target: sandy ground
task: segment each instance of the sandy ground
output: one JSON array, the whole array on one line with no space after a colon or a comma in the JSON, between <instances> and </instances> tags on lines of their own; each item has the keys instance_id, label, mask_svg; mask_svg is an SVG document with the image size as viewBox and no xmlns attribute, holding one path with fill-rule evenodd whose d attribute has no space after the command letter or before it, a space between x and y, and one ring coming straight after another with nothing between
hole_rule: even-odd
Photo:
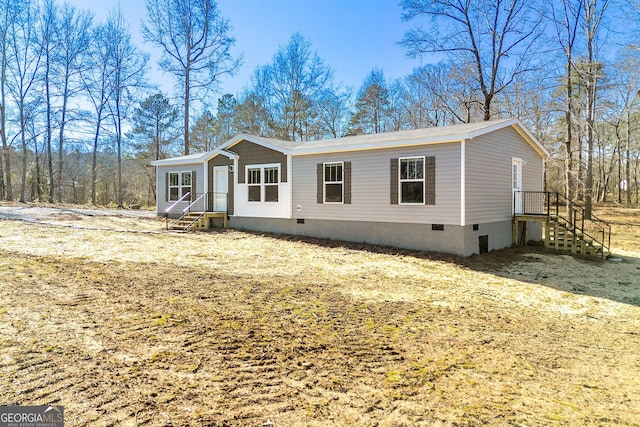
<instances>
[{"instance_id":1,"label":"sandy ground","mask_svg":"<svg viewBox=\"0 0 640 427\"><path fill-rule=\"evenodd\" d=\"M164 233L164 221L140 211L126 216L123 211L94 213L78 209L43 210L30 206L29 222L0 219L0 404L64 404L67 425L355 426L512 425L640 425L640 251L634 212L609 212L618 221L615 252L622 262L604 262L530 248L502 251L464 259L442 255L292 237L246 233L232 230L185 234Z\"/></svg>"},{"instance_id":2,"label":"sandy ground","mask_svg":"<svg viewBox=\"0 0 640 427\"><path fill-rule=\"evenodd\" d=\"M95 208L93 209L82 206L62 206L50 205L44 206L31 204L5 203L0 205L0 219L30 222L79 228L90 228L96 230L136 231L140 232L161 230L157 223L164 223L164 219L157 218L155 211ZM142 219L149 221L141 221L137 223L131 220Z\"/></svg>"}]
</instances>

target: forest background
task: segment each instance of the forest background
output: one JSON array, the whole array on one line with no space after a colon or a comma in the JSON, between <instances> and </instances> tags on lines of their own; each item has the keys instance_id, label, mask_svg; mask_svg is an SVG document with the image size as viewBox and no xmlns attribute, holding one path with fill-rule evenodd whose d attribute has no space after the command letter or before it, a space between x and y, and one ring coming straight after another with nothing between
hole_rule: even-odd
<instances>
[{"instance_id":1,"label":"forest background","mask_svg":"<svg viewBox=\"0 0 640 427\"><path fill-rule=\"evenodd\" d=\"M546 169L546 188L584 202L588 211L598 201L637 207L640 189L640 46L637 39L640 3L630 0L401 0L401 20L410 26L396 47L408 56L425 61L406 76L388 79L383 68L372 68L357 89L336 81L334 68L323 60L302 32L295 33L273 53L271 61L255 68L244 89L238 94L219 93L220 82L239 71L243 58L232 53L235 40L233 25L214 0L145 0L146 16L139 28L133 27L118 7L102 22L98 22L90 11L56 0L0 0L0 135L2 143L0 165L0 199L129 207L155 205L155 171L149 162L177 155L208 151L237 134L246 133L295 141L311 141L350 135L386 132L512 117L520 119L551 153ZM163 53L157 65L133 42L132 31L140 31L145 41ZM153 84L148 72L157 66L174 85L171 91Z\"/></svg>"}]
</instances>

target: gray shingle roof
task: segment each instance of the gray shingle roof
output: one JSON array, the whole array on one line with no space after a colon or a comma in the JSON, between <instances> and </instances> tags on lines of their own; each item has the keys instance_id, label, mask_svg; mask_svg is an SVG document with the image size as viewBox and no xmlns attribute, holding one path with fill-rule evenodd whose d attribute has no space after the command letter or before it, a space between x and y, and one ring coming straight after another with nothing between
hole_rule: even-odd
<instances>
[{"instance_id":1,"label":"gray shingle roof","mask_svg":"<svg viewBox=\"0 0 640 427\"><path fill-rule=\"evenodd\" d=\"M294 151L303 150L311 148L317 149L321 148L354 147L360 145L379 144L383 144L391 146L395 145L399 142L406 141L419 140L440 141L444 142L453 140L468 139L473 137L477 133L487 129L514 121L511 119L503 119L501 120L496 120L473 123L401 131L373 134L350 136L333 139L313 141L301 143L294 147Z\"/></svg>"},{"instance_id":2,"label":"gray shingle roof","mask_svg":"<svg viewBox=\"0 0 640 427\"><path fill-rule=\"evenodd\" d=\"M298 155L342 151L376 149L415 144L430 144L464 140L470 140L477 136L509 126L514 126L541 155L548 155L547 151L524 127L518 119L501 119L472 123L374 134L350 136L332 139L302 142L285 141L277 139L245 134L240 134L223 144L215 150L209 152L184 156L153 162L153 165L198 163L206 161L217 154L233 152L233 146L243 140L250 141L287 154Z\"/></svg>"}]
</instances>

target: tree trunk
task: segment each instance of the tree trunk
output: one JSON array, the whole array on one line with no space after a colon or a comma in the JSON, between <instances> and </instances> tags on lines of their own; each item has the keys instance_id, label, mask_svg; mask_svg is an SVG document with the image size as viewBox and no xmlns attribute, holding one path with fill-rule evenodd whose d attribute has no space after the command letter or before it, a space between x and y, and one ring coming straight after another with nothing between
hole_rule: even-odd
<instances>
[{"instance_id":1,"label":"tree trunk","mask_svg":"<svg viewBox=\"0 0 640 427\"><path fill-rule=\"evenodd\" d=\"M590 219L592 212L593 172L594 135L595 117L595 99L596 93L595 89L596 75L593 53L593 47L590 42L588 52L588 62L587 93L587 139L585 193L585 219Z\"/></svg>"},{"instance_id":2,"label":"tree trunk","mask_svg":"<svg viewBox=\"0 0 640 427\"><path fill-rule=\"evenodd\" d=\"M189 127L189 123L190 91L190 84L189 65L187 65L185 73L185 86L184 109L185 107L184 116L184 154L189 155L190 148L189 139L189 134L190 132Z\"/></svg>"},{"instance_id":3,"label":"tree trunk","mask_svg":"<svg viewBox=\"0 0 640 427\"><path fill-rule=\"evenodd\" d=\"M26 200L26 187L27 165L27 146L25 132L25 123L24 102L25 104L24 98L20 100L19 116L20 114L20 126L22 154L22 169L21 174L20 193L20 197L19 201L24 204Z\"/></svg>"},{"instance_id":4,"label":"tree trunk","mask_svg":"<svg viewBox=\"0 0 640 427\"><path fill-rule=\"evenodd\" d=\"M490 107L491 109L492 96L488 94L485 94L484 99L484 110L483 121L487 121L491 120L491 114Z\"/></svg>"},{"instance_id":5,"label":"tree trunk","mask_svg":"<svg viewBox=\"0 0 640 427\"><path fill-rule=\"evenodd\" d=\"M42 187L40 164L39 159L38 144L36 139L34 144L35 164L35 175L36 173L35 182L36 187L35 189L35 193L38 201L42 201ZM32 192L32 200L34 192Z\"/></svg>"},{"instance_id":6,"label":"tree trunk","mask_svg":"<svg viewBox=\"0 0 640 427\"><path fill-rule=\"evenodd\" d=\"M574 195L573 186L573 159L572 146L573 148L572 117L573 110L572 99L572 79L571 75L572 67L572 54L570 49L567 54L566 77L566 90L567 102L565 115L566 125L565 158L565 195L568 200L573 200Z\"/></svg>"},{"instance_id":7,"label":"tree trunk","mask_svg":"<svg viewBox=\"0 0 640 427\"><path fill-rule=\"evenodd\" d=\"M62 203L63 195L63 185L62 181L63 177L63 164L64 158L63 154L64 142L64 132L66 119L68 95L69 78L67 74L65 78L63 93L63 100L61 112L61 120L59 133L58 154L58 174L56 178L57 196L58 203Z\"/></svg>"},{"instance_id":8,"label":"tree trunk","mask_svg":"<svg viewBox=\"0 0 640 427\"><path fill-rule=\"evenodd\" d=\"M13 201L10 154L10 149L8 145L6 131L6 72L7 58L6 39L6 33L3 33L2 48L2 58L0 82L0 121L2 145L2 151L4 163L4 171L5 175L4 184L5 190L3 195L7 201Z\"/></svg>"},{"instance_id":9,"label":"tree trunk","mask_svg":"<svg viewBox=\"0 0 640 427\"><path fill-rule=\"evenodd\" d=\"M616 138L616 143L618 154L618 182L617 188L618 198L618 203L622 205L622 194L624 190L622 187L621 182L623 178L622 171L622 162L624 158L622 154L621 138ZM628 142L629 134L629 125L627 122L627 132L626 137Z\"/></svg>"},{"instance_id":10,"label":"tree trunk","mask_svg":"<svg viewBox=\"0 0 640 427\"><path fill-rule=\"evenodd\" d=\"M629 208L631 205L631 186L630 165L631 161L630 154L630 144L631 146L630 137L630 112L628 108L627 113L627 130L626 147L625 154L626 162L625 169L626 191L626 204ZM622 160L622 155L620 155L620 156Z\"/></svg>"},{"instance_id":11,"label":"tree trunk","mask_svg":"<svg viewBox=\"0 0 640 427\"><path fill-rule=\"evenodd\" d=\"M96 196L97 174L97 160L98 146L99 136L102 116L100 108L98 113L96 129L94 137L93 151L92 156L92 168L91 191L91 200L93 205L97 204Z\"/></svg>"},{"instance_id":12,"label":"tree trunk","mask_svg":"<svg viewBox=\"0 0 640 427\"><path fill-rule=\"evenodd\" d=\"M46 114L46 141L47 161L49 180L49 191L48 200L51 204L54 200L54 174L52 154L52 142L51 105L50 82L50 55L48 51L48 45L47 48L45 70L45 80Z\"/></svg>"},{"instance_id":13,"label":"tree trunk","mask_svg":"<svg viewBox=\"0 0 640 427\"><path fill-rule=\"evenodd\" d=\"M117 154L117 207L121 209L125 206L123 206L122 173L122 145L121 124L121 120L120 115L119 106L117 106L117 127L116 132Z\"/></svg>"}]
</instances>

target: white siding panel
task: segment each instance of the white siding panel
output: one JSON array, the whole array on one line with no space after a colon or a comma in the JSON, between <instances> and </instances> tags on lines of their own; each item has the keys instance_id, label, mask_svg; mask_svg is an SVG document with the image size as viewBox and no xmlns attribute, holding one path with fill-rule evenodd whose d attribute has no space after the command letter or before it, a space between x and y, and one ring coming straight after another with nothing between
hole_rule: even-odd
<instances>
[{"instance_id":1,"label":"white siding panel","mask_svg":"<svg viewBox=\"0 0 640 427\"><path fill-rule=\"evenodd\" d=\"M291 203L290 200L290 184L281 182L278 186L278 202L248 202L248 184L237 184L237 190L235 200L235 216L244 217L277 218L290 218Z\"/></svg>"},{"instance_id":2,"label":"white siding panel","mask_svg":"<svg viewBox=\"0 0 640 427\"><path fill-rule=\"evenodd\" d=\"M466 224L494 222L508 220L512 215L512 191L511 184L512 158L521 158L525 163L522 168L523 178L523 191L543 191L544 187L543 178L543 158L510 126L466 142L465 158L466 168Z\"/></svg>"},{"instance_id":3,"label":"white siding panel","mask_svg":"<svg viewBox=\"0 0 640 427\"><path fill-rule=\"evenodd\" d=\"M164 215L167 208L171 206L174 202L169 202L166 193L167 189L166 181L168 172L196 171L196 192L198 196L204 193L205 179L204 164L200 163L201 164L191 164L168 166L161 166L157 167L156 189L157 205L157 215ZM181 214L182 209L188 206L189 202L180 202L171 212L172 215Z\"/></svg>"},{"instance_id":4,"label":"white siding panel","mask_svg":"<svg viewBox=\"0 0 640 427\"><path fill-rule=\"evenodd\" d=\"M322 219L333 220L431 224L450 224L459 225L460 211L460 142L443 144L394 149L387 149L301 156L294 156L292 164L292 202L294 218ZM395 205L390 204L390 159L407 156L436 156L436 204L419 206ZM352 161L352 204L318 204L316 198L316 165L322 162Z\"/></svg>"}]
</instances>

